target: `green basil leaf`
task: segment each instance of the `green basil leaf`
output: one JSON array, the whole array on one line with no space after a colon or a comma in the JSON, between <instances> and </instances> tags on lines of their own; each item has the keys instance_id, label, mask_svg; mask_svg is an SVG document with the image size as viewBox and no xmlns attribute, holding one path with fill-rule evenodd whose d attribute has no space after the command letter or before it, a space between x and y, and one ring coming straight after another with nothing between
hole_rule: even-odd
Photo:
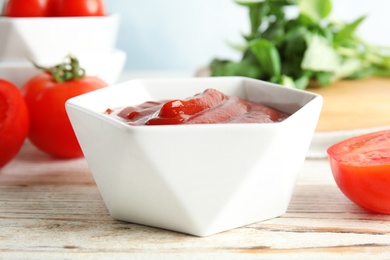
<instances>
[{"instance_id":1,"label":"green basil leaf","mask_svg":"<svg viewBox=\"0 0 390 260\"><path fill-rule=\"evenodd\" d=\"M347 41L351 40L356 32L356 31L360 24L364 21L366 17L364 16L363 16L348 24L343 27L340 31L336 32L334 38L335 46L341 45L342 44Z\"/></svg>"},{"instance_id":2,"label":"green basil leaf","mask_svg":"<svg viewBox=\"0 0 390 260\"><path fill-rule=\"evenodd\" d=\"M294 88L296 87L293 78L290 77L285 75L280 75L282 76L275 76L270 79L271 82L282 85L288 87Z\"/></svg>"},{"instance_id":3,"label":"green basil leaf","mask_svg":"<svg viewBox=\"0 0 390 260\"><path fill-rule=\"evenodd\" d=\"M251 40L255 38L257 34L262 23L264 17L267 13L269 11L269 7L266 5L262 3L259 3L259 4L252 6L249 9L249 13L251 29L251 35L249 39Z\"/></svg>"},{"instance_id":4,"label":"green basil leaf","mask_svg":"<svg viewBox=\"0 0 390 260\"><path fill-rule=\"evenodd\" d=\"M315 77L320 86L324 86L329 85L335 81L334 74L327 72L317 72L315 75Z\"/></svg>"},{"instance_id":5,"label":"green basil leaf","mask_svg":"<svg viewBox=\"0 0 390 260\"><path fill-rule=\"evenodd\" d=\"M305 52L301 65L303 69L315 71L320 71L333 72L337 71L341 63L341 58L336 51L326 39L321 36L315 34L310 37L307 45L308 47Z\"/></svg>"},{"instance_id":6,"label":"green basil leaf","mask_svg":"<svg viewBox=\"0 0 390 260\"><path fill-rule=\"evenodd\" d=\"M240 76L254 78L261 78L262 76L261 70L259 70L259 68L258 64L252 62L248 59L245 59L239 62L236 62L214 59L210 65L210 68L212 72L212 76Z\"/></svg>"},{"instance_id":7,"label":"green basil leaf","mask_svg":"<svg viewBox=\"0 0 390 260\"><path fill-rule=\"evenodd\" d=\"M277 3L282 6L289 5L295 5L297 4L297 0L236 0L235 2L240 5L247 6L253 6L260 3L268 2Z\"/></svg>"},{"instance_id":8,"label":"green basil leaf","mask_svg":"<svg viewBox=\"0 0 390 260\"><path fill-rule=\"evenodd\" d=\"M319 22L330 14L332 8L332 4L331 0L298 0L298 6L301 14L306 16L313 20L315 22Z\"/></svg>"},{"instance_id":9,"label":"green basil leaf","mask_svg":"<svg viewBox=\"0 0 390 260\"><path fill-rule=\"evenodd\" d=\"M364 67L362 62L360 59L354 58L347 58L341 63L336 73L335 77L338 79L344 78L356 73Z\"/></svg>"},{"instance_id":10,"label":"green basil leaf","mask_svg":"<svg viewBox=\"0 0 390 260\"><path fill-rule=\"evenodd\" d=\"M302 89L306 88L312 81L316 81L319 85L327 85L337 80L345 78L357 79L370 76L390 76L390 48L369 44L355 35L358 28L364 20L364 16L348 23L334 21L328 18L331 12L332 5L331 0L235 0L238 4L246 7L249 12L250 30L248 34L242 35L245 41L243 45L229 44L234 48L242 53L242 60L238 62L225 60L214 60L210 65L214 76L227 76L236 75L252 77L289 86L293 85L297 88ZM286 12L288 5L295 5L299 12L297 17L290 18Z\"/></svg>"},{"instance_id":11,"label":"green basil leaf","mask_svg":"<svg viewBox=\"0 0 390 260\"><path fill-rule=\"evenodd\" d=\"M259 63L261 69L271 77L274 76L281 76L281 62L278 50L273 43L267 40L261 39L257 39L249 43L250 50L253 52Z\"/></svg>"},{"instance_id":12,"label":"green basil leaf","mask_svg":"<svg viewBox=\"0 0 390 260\"><path fill-rule=\"evenodd\" d=\"M298 78L294 81L295 88L300 89L304 89L308 86L312 76L311 73L305 73L304 75Z\"/></svg>"},{"instance_id":13,"label":"green basil leaf","mask_svg":"<svg viewBox=\"0 0 390 260\"><path fill-rule=\"evenodd\" d=\"M251 7L255 6L259 4L261 4L265 1L263 0L236 0L235 2L240 5L245 6Z\"/></svg>"}]
</instances>

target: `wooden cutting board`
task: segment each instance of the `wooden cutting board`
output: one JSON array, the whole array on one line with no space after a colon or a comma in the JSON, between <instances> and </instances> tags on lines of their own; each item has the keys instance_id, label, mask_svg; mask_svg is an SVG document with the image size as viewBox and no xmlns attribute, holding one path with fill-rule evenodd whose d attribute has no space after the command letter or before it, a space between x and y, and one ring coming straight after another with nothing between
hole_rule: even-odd
<instances>
[{"instance_id":1,"label":"wooden cutting board","mask_svg":"<svg viewBox=\"0 0 390 260\"><path fill-rule=\"evenodd\" d=\"M369 78L360 80L343 80L326 87L312 88L306 90L322 95L324 99L323 107L316 130L318 132L323 132L345 130L390 126L390 78Z\"/></svg>"}]
</instances>

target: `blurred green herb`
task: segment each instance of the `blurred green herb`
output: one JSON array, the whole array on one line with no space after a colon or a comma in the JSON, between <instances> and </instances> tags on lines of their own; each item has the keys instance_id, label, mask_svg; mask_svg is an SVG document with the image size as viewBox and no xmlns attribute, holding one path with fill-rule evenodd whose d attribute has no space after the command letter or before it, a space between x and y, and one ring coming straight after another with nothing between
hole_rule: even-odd
<instances>
[{"instance_id":1,"label":"blurred green herb","mask_svg":"<svg viewBox=\"0 0 390 260\"><path fill-rule=\"evenodd\" d=\"M332 7L332 0L241 0L235 2L249 9L250 31L249 35L243 35L245 42L244 46L235 46L242 54L242 59L238 61L215 59L209 64L213 76L247 76L301 89L305 89L312 81L319 85L328 85L340 79L357 79L370 76L390 76L390 48L381 46L373 46L356 36L357 29L366 17L361 17L350 23L334 21L329 18ZM292 18L287 17L287 8L297 9L298 14Z\"/></svg>"}]
</instances>

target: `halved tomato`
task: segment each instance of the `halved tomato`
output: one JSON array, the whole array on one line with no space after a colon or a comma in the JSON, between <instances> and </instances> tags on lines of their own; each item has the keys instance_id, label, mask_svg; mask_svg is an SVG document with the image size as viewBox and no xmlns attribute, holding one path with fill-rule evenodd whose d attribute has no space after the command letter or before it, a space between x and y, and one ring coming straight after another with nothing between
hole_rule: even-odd
<instances>
[{"instance_id":1,"label":"halved tomato","mask_svg":"<svg viewBox=\"0 0 390 260\"><path fill-rule=\"evenodd\" d=\"M390 214L390 130L385 130L371 133L351 138L333 145L327 149L331 169L335 180L341 191L352 201L361 207L373 212Z\"/></svg>"}]
</instances>

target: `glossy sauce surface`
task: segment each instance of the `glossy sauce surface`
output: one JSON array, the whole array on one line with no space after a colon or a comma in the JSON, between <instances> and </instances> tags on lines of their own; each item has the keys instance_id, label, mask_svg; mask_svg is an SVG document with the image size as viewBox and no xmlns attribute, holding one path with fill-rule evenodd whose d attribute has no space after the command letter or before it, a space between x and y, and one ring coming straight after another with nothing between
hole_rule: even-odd
<instances>
[{"instance_id":1,"label":"glossy sauce surface","mask_svg":"<svg viewBox=\"0 0 390 260\"><path fill-rule=\"evenodd\" d=\"M130 106L123 108L107 109L105 113L113 116L117 116L121 118L131 125L161 125L184 124L206 124L229 123L269 123L282 121L289 116L286 114L266 106L234 96L226 95L217 90L211 88L190 98L183 100L179 99L158 101L148 101L136 106Z\"/></svg>"}]
</instances>

